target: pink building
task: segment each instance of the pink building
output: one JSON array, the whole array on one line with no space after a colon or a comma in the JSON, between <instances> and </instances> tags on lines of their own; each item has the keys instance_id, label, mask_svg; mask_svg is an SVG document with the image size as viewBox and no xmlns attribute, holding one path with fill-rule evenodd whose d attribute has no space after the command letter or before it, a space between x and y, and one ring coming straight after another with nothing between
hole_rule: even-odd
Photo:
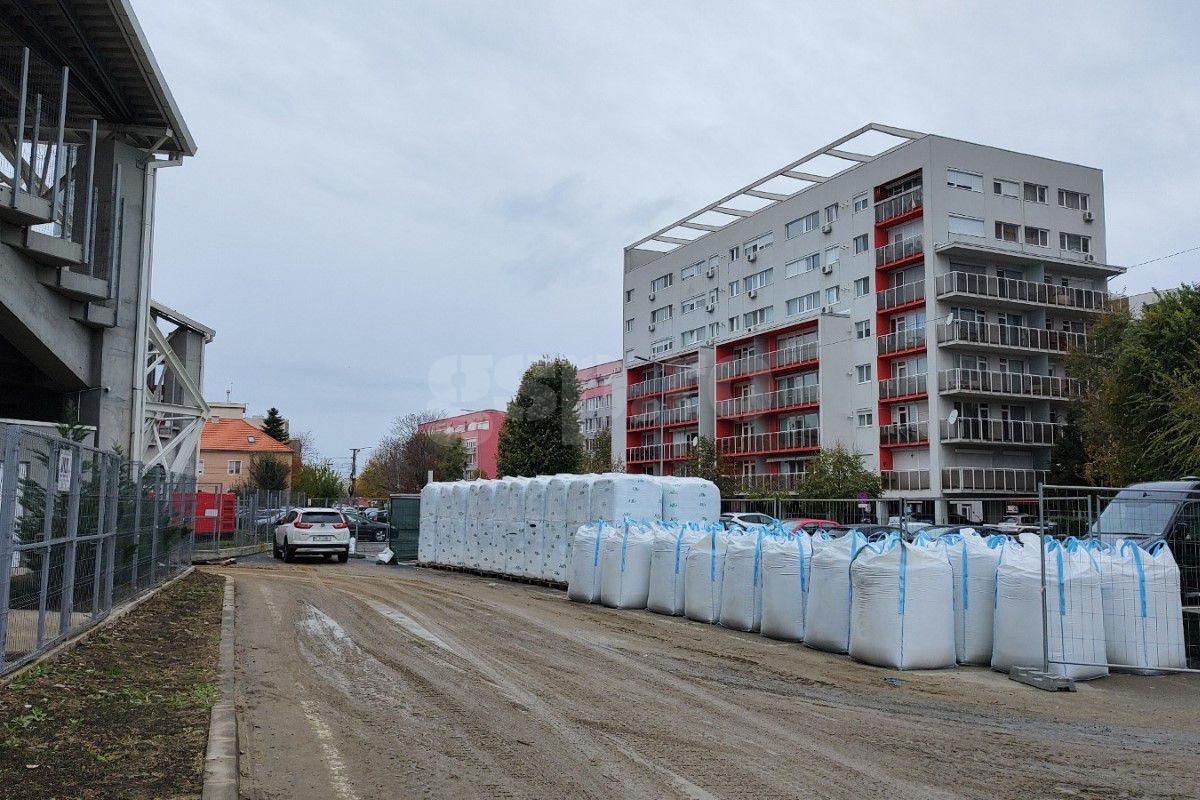
<instances>
[{"instance_id":1,"label":"pink building","mask_svg":"<svg viewBox=\"0 0 1200 800\"><path fill-rule=\"evenodd\" d=\"M464 478L479 470L485 478L497 478L498 435L506 414L501 411L489 409L431 421L420 426L420 430L445 433L464 440L468 455L468 463Z\"/></svg>"},{"instance_id":2,"label":"pink building","mask_svg":"<svg viewBox=\"0 0 1200 800\"><path fill-rule=\"evenodd\" d=\"M611 428L612 420L612 380L622 374L623 364L619 359L589 367L579 369L577 373L581 388L581 396L579 412L581 430L586 443L590 444L591 440L602 430Z\"/></svg>"}]
</instances>

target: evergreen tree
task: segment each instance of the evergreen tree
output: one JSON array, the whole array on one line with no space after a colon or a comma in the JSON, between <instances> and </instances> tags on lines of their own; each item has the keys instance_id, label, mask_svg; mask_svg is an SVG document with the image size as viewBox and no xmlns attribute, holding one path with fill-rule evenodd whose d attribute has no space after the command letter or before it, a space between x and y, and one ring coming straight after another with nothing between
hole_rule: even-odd
<instances>
[{"instance_id":1,"label":"evergreen tree","mask_svg":"<svg viewBox=\"0 0 1200 800\"><path fill-rule=\"evenodd\" d=\"M262 491L282 491L287 489L291 470L291 465L289 460L273 455L256 454L251 457L248 469L248 475L252 486L256 489Z\"/></svg>"},{"instance_id":2,"label":"evergreen tree","mask_svg":"<svg viewBox=\"0 0 1200 800\"><path fill-rule=\"evenodd\" d=\"M289 440L286 423L277 408L273 407L268 410L262 426L262 432L273 439L283 444L287 444Z\"/></svg>"},{"instance_id":3,"label":"evergreen tree","mask_svg":"<svg viewBox=\"0 0 1200 800\"><path fill-rule=\"evenodd\" d=\"M498 441L498 471L500 475L531 476L575 471L579 467L583 448L577 410L581 392L575 366L564 358L545 358L533 364L526 370L516 395L508 405L506 418L501 428Z\"/></svg>"},{"instance_id":4,"label":"evergreen tree","mask_svg":"<svg viewBox=\"0 0 1200 800\"><path fill-rule=\"evenodd\" d=\"M737 480L729 474L714 440L706 436L699 436L688 454L687 465L687 476L709 480L717 486L722 496L737 494L739 489Z\"/></svg>"}]
</instances>

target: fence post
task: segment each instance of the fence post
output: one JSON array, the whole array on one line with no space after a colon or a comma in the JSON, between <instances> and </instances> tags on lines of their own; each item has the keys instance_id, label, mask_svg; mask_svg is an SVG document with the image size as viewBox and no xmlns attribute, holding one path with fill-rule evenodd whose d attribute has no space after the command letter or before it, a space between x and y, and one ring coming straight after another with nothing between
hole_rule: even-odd
<instances>
[{"instance_id":1,"label":"fence post","mask_svg":"<svg viewBox=\"0 0 1200 800\"><path fill-rule=\"evenodd\" d=\"M73 457L70 494L68 498L66 512L66 531L67 540L64 554L62 595L60 599L59 637L65 634L70 630L74 612L75 575L77 560L77 540L81 492L83 451L77 444L72 447Z\"/></svg>"},{"instance_id":2,"label":"fence post","mask_svg":"<svg viewBox=\"0 0 1200 800\"><path fill-rule=\"evenodd\" d=\"M103 606L105 613L110 612L112 607L113 589L116 567L115 555L116 551L117 527L117 515L119 503L120 469L120 460L117 456L104 457L106 464L110 457L115 468L107 470L110 475L104 488L105 493L105 512L101 516L101 524L106 532L106 539L108 543L109 567L105 575L104 583Z\"/></svg>"},{"instance_id":3,"label":"fence post","mask_svg":"<svg viewBox=\"0 0 1200 800\"><path fill-rule=\"evenodd\" d=\"M1049 673L1049 637L1048 612L1048 602L1046 580L1046 546L1047 532L1046 527L1044 485L1038 485L1039 547L1040 551L1041 593L1041 609L1042 645L1043 655L1042 672Z\"/></svg>"},{"instance_id":4,"label":"fence post","mask_svg":"<svg viewBox=\"0 0 1200 800\"><path fill-rule=\"evenodd\" d=\"M57 497L57 471L59 452L59 446L56 440L50 440L47 452L47 482L43 498L43 515L41 537L43 544L52 538L52 529ZM40 577L35 649L40 649L45 640L45 627L48 599L52 546L44 544L41 550L42 554Z\"/></svg>"},{"instance_id":5,"label":"fence post","mask_svg":"<svg viewBox=\"0 0 1200 800\"><path fill-rule=\"evenodd\" d=\"M12 564L12 552L18 484L18 454L20 439L20 429L12 425L0 425L0 430L4 430L3 445L3 475L0 481L0 667L6 663L6 643Z\"/></svg>"},{"instance_id":6,"label":"fence post","mask_svg":"<svg viewBox=\"0 0 1200 800\"><path fill-rule=\"evenodd\" d=\"M136 591L138 585L141 541L142 537L141 518L142 472L142 466L140 462L129 464L131 482L134 484L134 507L133 522L134 542L131 581ZM154 548L152 539L151 548L150 585L154 585Z\"/></svg>"},{"instance_id":7,"label":"fence post","mask_svg":"<svg viewBox=\"0 0 1200 800\"><path fill-rule=\"evenodd\" d=\"M107 493L108 458L101 453L93 456L99 459L99 471L96 485L97 503L95 523L96 539L96 559L95 574L92 590L92 601L93 619L102 616L104 612L101 603L101 586L107 572L115 569L107 547L107 535L104 523Z\"/></svg>"}]
</instances>

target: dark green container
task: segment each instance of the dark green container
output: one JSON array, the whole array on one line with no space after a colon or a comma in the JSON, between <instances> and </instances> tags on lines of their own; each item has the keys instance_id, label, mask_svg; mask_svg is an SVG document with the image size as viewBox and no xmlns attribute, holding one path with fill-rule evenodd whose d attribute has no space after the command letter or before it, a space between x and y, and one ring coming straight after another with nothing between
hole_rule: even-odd
<instances>
[{"instance_id":1,"label":"dark green container","mask_svg":"<svg viewBox=\"0 0 1200 800\"><path fill-rule=\"evenodd\" d=\"M417 557L418 547L420 511L420 496L416 494L390 495L389 504L390 548L395 554L396 562L415 561Z\"/></svg>"}]
</instances>

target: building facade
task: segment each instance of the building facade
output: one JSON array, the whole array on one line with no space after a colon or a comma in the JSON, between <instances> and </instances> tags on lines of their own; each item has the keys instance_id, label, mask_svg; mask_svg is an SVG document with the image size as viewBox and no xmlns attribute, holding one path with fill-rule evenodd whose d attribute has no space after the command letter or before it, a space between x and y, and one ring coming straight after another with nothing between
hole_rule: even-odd
<instances>
[{"instance_id":1,"label":"building facade","mask_svg":"<svg viewBox=\"0 0 1200 800\"><path fill-rule=\"evenodd\" d=\"M477 474L485 478L497 478L498 438L506 413L493 409L471 412L423 423L418 430L443 433L462 439L466 448L468 459L463 478L467 478Z\"/></svg>"},{"instance_id":2,"label":"building facade","mask_svg":"<svg viewBox=\"0 0 1200 800\"><path fill-rule=\"evenodd\" d=\"M584 438L585 447L590 448L596 436L603 430L611 430L613 415L613 381L623 373L623 363L620 359L577 370L581 391L578 411L581 431Z\"/></svg>"},{"instance_id":3,"label":"building facade","mask_svg":"<svg viewBox=\"0 0 1200 800\"><path fill-rule=\"evenodd\" d=\"M268 436L247 420L237 416L225 416L208 420L204 425L201 437L199 463L197 469L198 486L202 491L217 492L230 492L246 487L250 482L250 461L257 457L275 458L289 468L288 487L294 475L294 455L292 449Z\"/></svg>"},{"instance_id":4,"label":"building facade","mask_svg":"<svg viewBox=\"0 0 1200 800\"><path fill-rule=\"evenodd\" d=\"M1103 179L1101 170L872 123L626 248L624 258L624 453L629 471L671 473L680 470L697 435L714 436L719 450L749 484L787 486L821 448L841 444L879 473L890 496L924 497L1035 491L1064 425L1063 403L1080 391L1062 367L1067 349L1086 346L1089 322L1107 306L1107 280L1124 271L1105 262Z\"/></svg>"}]
</instances>

